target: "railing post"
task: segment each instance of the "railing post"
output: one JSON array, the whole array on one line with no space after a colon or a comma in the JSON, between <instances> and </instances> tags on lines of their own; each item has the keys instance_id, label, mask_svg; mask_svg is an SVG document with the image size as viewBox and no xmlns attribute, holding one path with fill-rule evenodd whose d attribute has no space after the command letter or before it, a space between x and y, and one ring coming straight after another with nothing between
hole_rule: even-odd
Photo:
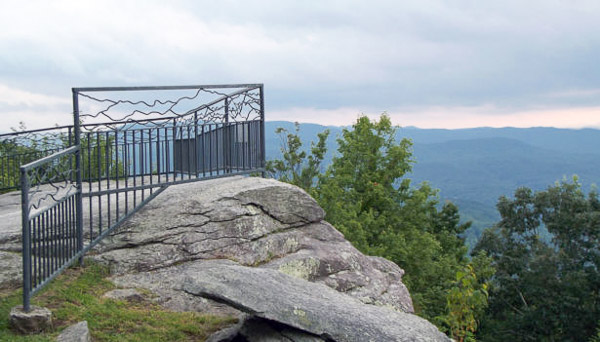
<instances>
[{"instance_id":1,"label":"railing post","mask_svg":"<svg viewBox=\"0 0 600 342\"><path fill-rule=\"evenodd\" d=\"M77 250L80 253L83 249L83 222L82 199L82 179L81 164L82 160L81 155L82 151L81 146L81 132L79 112L78 93L77 89L72 89L73 97L74 127L74 144L78 147L78 151L76 153L76 181L77 185L76 202L76 224ZM83 265L83 255L81 255L79 262L82 267Z\"/></svg>"},{"instance_id":2,"label":"railing post","mask_svg":"<svg viewBox=\"0 0 600 342\"><path fill-rule=\"evenodd\" d=\"M199 157L201 152L199 152L198 143L198 111L194 112L194 154L193 158L194 162L194 168L195 176L196 178L200 175L198 175L199 171L198 172Z\"/></svg>"},{"instance_id":3,"label":"railing post","mask_svg":"<svg viewBox=\"0 0 600 342\"><path fill-rule=\"evenodd\" d=\"M260 86L260 114L261 118L260 122L260 129L261 157L261 168L263 169L262 174L263 179L266 177L266 173L264 169L266 165L265 158L266 160L265 131L265 120L264 97L264 86L262 83Z\"/></svg>"},{"instance_id":4,"label":"railing post","mask_svg":"<svg viewBox=\"0 0 600 342\"><path fill-rule=\"evenodd\" d=\"M22 213L22 241L23 275L23 305L25 313L30 311L31 283L31 234L29 222L29 189L30 187L26 169L22 167L20 169L21 197Z\"/></svg>"},{"instance_id":5,"label":"railing post","mask_svg":"<svg viewBox=\"0 0 600 342\"><path fill-rule=\"evenodd\" d=\"M223 129L223 144L224 142L223 151L224 154L223 159L224 167L227 173L231 172L232 167L231 163L230 138L229 115L229 97L225 97L224 102L224 121L225 123Z\"/></svg>"}]
</instances>

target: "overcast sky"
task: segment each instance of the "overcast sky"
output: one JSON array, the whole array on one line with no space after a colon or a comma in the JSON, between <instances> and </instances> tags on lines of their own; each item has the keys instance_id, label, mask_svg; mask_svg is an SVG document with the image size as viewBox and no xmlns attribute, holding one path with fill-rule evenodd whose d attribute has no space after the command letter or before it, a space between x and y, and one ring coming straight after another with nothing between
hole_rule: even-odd
<instances>
[{"instance_id":1,"label":"overcast sky","mask_svg":"<svg viewBox=\"0 0 600 342\"><path fill-rule=\"evenodd\" d=\"M372 117L386 111L397 125L430 128L555 126L573 128L600 127L600 0L458 1L427 0L409 1L250 1L110 1L20 1L0 0L0 131L7 131L23 120L29 128L71 123L71 87L207 84L234 83L265 83L266 120L285 120L336 125L350 125L361 112Z\"/></svg>"}]
</instances>

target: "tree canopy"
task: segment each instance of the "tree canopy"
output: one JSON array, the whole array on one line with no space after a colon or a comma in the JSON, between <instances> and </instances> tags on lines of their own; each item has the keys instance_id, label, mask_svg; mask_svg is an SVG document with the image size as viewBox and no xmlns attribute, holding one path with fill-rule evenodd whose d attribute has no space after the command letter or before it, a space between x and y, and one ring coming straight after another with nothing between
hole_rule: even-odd
<instances>
[{"instance_id":1,"label":"tree canopy","mask_svg":"<svg viewBox=\"0 0 600 342\"><path fill-rule=\"evenodd\" d=\"M526 187L517 189L513 198L501 197L497 206L502 218L498 224L484 233L475 250L487 252L493 259L493 264L497 271L491 286L489 308L482 327L481 336L486 341L586 341L594 335L600 315L600 262L600 202L597 190L593 190L586 196L576 178L572 182L564 181L555 184L544 191L534 192Z\"/></svg>"},{"instance_id":2,"label":"tree canopy","mask_svg":"<svg viewBox=\"0 0 600 342\"><path fill-rule=\"evenodd\" d=\"M366 254L381 256L393 261L406 270L404 281L410 290L417 312L430 320L446 313L446 293L454 284L456 273L463 270L469 262L466 256L467 249L460 235L470 224L461 224L457 206L449 202L440 205L436 191L425 182L414 189L408 176L413 164L411 148L413 143L409 139L396 140L396 128L385 113L378 120L372 120L362 115L351 128L343 130L338 139L338 154L324 173L316 172L325 150L324 140L327 136L319 135L319 142L312 144L311 153L301 152L301 144L296 134L281 130L285 135L282 140L283 159L267 164L271 175L282 175L280 179L301 186L311 194L326 211L326 220L339 229L352 244ZM311 180L299 175L312 175Z\"/></svg>"}]
</instances>

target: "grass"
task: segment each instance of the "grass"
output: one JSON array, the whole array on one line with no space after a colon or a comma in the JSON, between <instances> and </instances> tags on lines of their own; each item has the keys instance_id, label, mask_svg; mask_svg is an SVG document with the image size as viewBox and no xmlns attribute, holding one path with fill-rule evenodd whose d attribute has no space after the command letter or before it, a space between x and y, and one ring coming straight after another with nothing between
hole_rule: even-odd
<instances>
[{"instance_id":1,"label":"grass","mask_svg":"<svg viewBox=\"0 0 600 342\"><path fill-rule=\"evenodd\" d=\"M236 318L188 312L184 313L168 311L150 301L134 303L102 298L103 293L116 288L111 282L105 279L108 275L108 268L88 262L86 267L69 269L56 279L41 293L34 297L32 304L49 308L53 313L53 330L39 335L23 336L9 329L9 312L13 306L21 304L22 290L0 292L0 341L54 341L57 335L67 326L83 320L87 321L93 341L203 341L214 332L236 322Z\"/></svg>"}]
</instances>

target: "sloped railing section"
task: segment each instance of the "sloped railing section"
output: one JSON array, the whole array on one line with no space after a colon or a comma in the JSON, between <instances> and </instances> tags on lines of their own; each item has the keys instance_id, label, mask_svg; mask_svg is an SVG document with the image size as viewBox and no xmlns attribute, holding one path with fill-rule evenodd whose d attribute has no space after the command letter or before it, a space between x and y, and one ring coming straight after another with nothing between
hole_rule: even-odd
<instances>
[{"instance_id":1,"label":"sloped railing section","mask_svg":"<svg viewBox=\"0 0 600 342\"><path fill-rule=\"evenodd\" d=\"M18 186L22 190L23 234L23 298L25 310L29 309L30 298L49 281L92 248L124 221L170 185L226 176L263 172L265 164L263 86L259 84L242 85L115 88L73 88L74 125L42 130L10 133L0 136L0 167L3 167L1 190L9 190ZM19 165L19 182L14 177L15 165Z\"/></svg>"}]
</instances>

